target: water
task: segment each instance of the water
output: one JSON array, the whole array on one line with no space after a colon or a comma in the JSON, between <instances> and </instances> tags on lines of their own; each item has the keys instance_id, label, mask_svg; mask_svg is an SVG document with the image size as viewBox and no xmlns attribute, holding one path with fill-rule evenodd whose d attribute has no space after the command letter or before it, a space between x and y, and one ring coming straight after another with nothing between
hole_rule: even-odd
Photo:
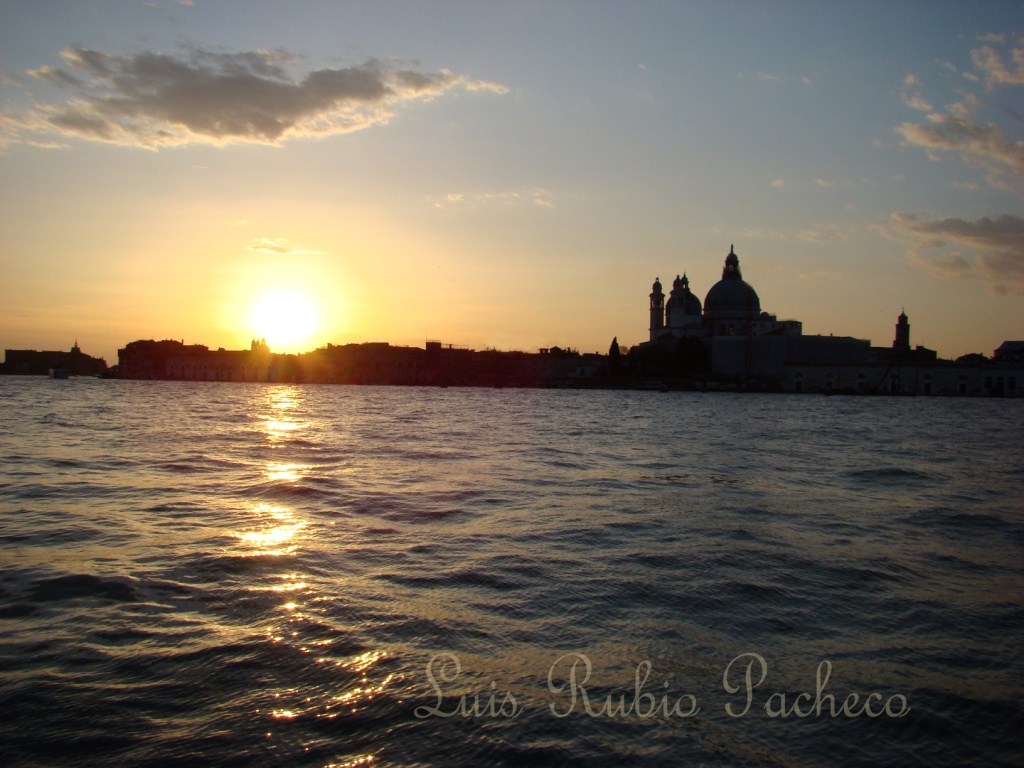
<instances>
[{"instance_id":1,"label":"water","mask_svg":"<svg viewBox=\"0 0 1024 768\"><path fill-rule=\"evenodd\" d=\"M5 765L563 766L1019 765L1024 685L1024 518L1020 487L1024 406L1004 400L813 397L675 393L336 387L37 379L0 377L0 751Z\"/></svg>"}]
</instances>

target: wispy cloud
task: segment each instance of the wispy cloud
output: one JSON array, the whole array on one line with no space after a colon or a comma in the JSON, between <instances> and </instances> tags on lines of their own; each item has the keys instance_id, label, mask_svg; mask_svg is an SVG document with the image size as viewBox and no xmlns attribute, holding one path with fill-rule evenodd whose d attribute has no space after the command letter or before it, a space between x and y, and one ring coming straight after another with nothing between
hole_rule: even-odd
<instances>
[{"instance_id":1,"label":"wispy cloud","mask_svg":"<svg viewBox=\"0 0 1024 768\"><path fill-rule=\"evenodd\" d=\"M525 203L547 208L555 208L554 203L548 190L541 188L528 188L519 190L494 192L490 191L471 194L457 193L451 193L432 199L434 207L439 208L462 205L469 206L488 204L495 204L508 206Z\"/></svg>"},{"instance_id":2,"label":"wispy cloud","mask_svg":"<svg viewBox=\"0 0 1024 768\"><path fill-rule=\"evenodd\" d=\"M921 111L930 111L934 108L918 94L913 95L903 94L902 97L905 104L910 108Z\"/></svg>"},{"instance_id":3,"label":"wispy cloud","mask_svg":"<svg viewBox=\"0 0 1024 768\"><path fill-rule=\"evenodd\" d=\"M928 113L923 121L908 121L897 125L895 131L902 137L902 146L923 148L934 161L951 157L986 171L988 184L996 188L1021 194L1024 190L1020 182L1024 175L1024 143L1008 132L1013 126L1004 127L1006 113L1013 113L1012 109L989 108L988 121L981 116L989 105L976 93L962 93L961 100L947 105L943 111L937 110L918 93L904 92L901 96L907 107ZM1002 53L993 45L1002 45L1007 41L1004 35L987 35L982 40L991 43L971 52L974 65L984 78L990 90L997 85L1024 86L1024 47L1015 47ZM902 82L909 88L916 88L922 84L916 76L907 74ZM948 62L938 61L938 66L957 72L956 68ZM964 76L977 82L980 77L964 72Z\"/></svg>"},{"instance_id":4,"label":"wispy cloud","mask_svg":"<svg viewBox=\"0 0 1024 768\"><path fill-rule=\"evenodd\" d=\"M430 73L420 72L372 59L356 66L337 69L319 69L297 77L290 72L297 59L285 51L222 53L195 48L177 56L146 52L130 56L117 56L86 48L73 48L62 51L63 67L46 66L27 72L35 79L60 88L68 94L66 99L48 102L38 96L31 114L8 115L2 126L8 143L33 133L48 132L84 139L153 149L192 143L222 145L237 142L277 144L290 137L320 137L353 131L388 122L403 103L433 99L455 88L503 93L508 89L498 84L469 79L446 70Z\"/></svg>"},{"instance_id":5,"label":"wispy cloud","mask_svg":"<svg viewBox=\"0 0 1024 768\"><path fill-rule=\"evenodd\" d=\"M820 224L808 229L801 230L796 233L796 239L815 244L821 244L829 242L845 241L849 239L849 233L846 229L835 224Z\"/></svg>"},{"instance_id":6,"label":"wispy cloud","mask_svg":"<svg viewBox=\"0 0 1024 768\"><path fill-rule=\"evenodd\" d=\"M1003 55L997 50L990 46L984 46L980 49L972 52L972 57L976 67L982 71L990 88L1000 84L1007 84L1020 85L1024 84L1024 48L1016 47L1008 52L1009 62L1004 61Z\"/></svg>"},{"instance_id":7,"label":"wispy cloud","mask_svg":"<svg viewBox=\"0 0 1024 768\"><path fill-rule=\"evenodd\" d=\"M929 151L934 160L938 158L938 151L951 152L970 164L986 168L994 174L991 180L995 182L1008 172L1016 176L1024 175L1024 143L1011 139L999 126L992 124L983 124L972 119L950 114L933 113L928 116L928 124L903 123L895 129L903 138L906 145L921 147Z\"/></svg>"},{"instance_id":8,"label":"wispy cloud","mask_svg":"<svg viewBox=\"0 0 1024 768\"><path fill-rule=\"evenodd\" d=\"M787 232L779 229L769 228L756 228L744 230L743 237L753 239L775 239L783 241L802 241L817 244L849 240L850 234L850 228L831 223L818 223L811 225L805 229Z\"/></svg>"},{"instance_id":9,"label":"wispy cloud","mask_svg":"<svg viewBox=\"0 0 1024 768\"><path fill-rule=\"evenodd\" d=\"M251 251L279 255L322 255L330 252L307 249L293 245L285 238L277 238L259 237L254 239L245 247ZM238 222L231 222L234 224Z\"/></svg>"},{"instance_id":10,"label":"wispy cloud","mask_svg":"<svg viewBox=\"0 0 1024 768\"><path fill-rule=\"evenodd\" d=\"M972 221L954 217L925 221L911 214L900 212L892 215L892 229L911 243L908 257L911 262L925 268L934 275L945 278L963 278L983 280L994 294L1024 294L1024 219L1014 216L982 217ZM971 249L973 253L965 254L963 248Z\"/></svg>"},{"instance_id":11,"label":"wispy cloud","mask_svg":"<svg viewBox=\"0 0 1024 768\"><path fill-rule=\"evenodd\" d=\"M742 234L744 238L751 239L778 239L784 241L788 239L787 234L782 231L777 229L759 228L746 229Z\"/></svg>"}]
</instances>

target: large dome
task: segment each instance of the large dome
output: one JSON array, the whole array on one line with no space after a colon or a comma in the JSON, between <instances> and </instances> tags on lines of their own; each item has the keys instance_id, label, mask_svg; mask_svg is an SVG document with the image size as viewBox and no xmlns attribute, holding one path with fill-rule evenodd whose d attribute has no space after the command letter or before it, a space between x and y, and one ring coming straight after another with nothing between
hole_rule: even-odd
<instances>
[{"instance_id":1,"label":"large dome","mask_svg":"<svg viewBox=\"0 0 1024 768\"><path fill-rule=\"evenodd\" d=\"M722 279L711 288L706 296L704 303L704 314L722 312L738 312L760 314L760 306L759 299L754 289L742 279L739 267L739 260L731 248L730 252L725 261Z\"/></svg>"}]
</instances>

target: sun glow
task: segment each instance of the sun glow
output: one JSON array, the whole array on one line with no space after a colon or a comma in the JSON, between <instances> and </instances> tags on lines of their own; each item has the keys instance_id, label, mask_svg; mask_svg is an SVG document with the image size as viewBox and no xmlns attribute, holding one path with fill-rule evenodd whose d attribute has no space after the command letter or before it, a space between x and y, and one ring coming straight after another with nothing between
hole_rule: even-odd
<instances>
[{"instance_id":1,"label":"sun glow","mask_svg":"<svg viewBox=\"0 0 1024 768\"><path fill-rule=\"evenodd\" d=\"M317 315L313 303L307 295L295 290L279 289L264 293L253 307L250 318L253 335L266 341L271 350L277 352L306 352L313 342L313 335L318 329Z\"/></svg>"}]
</instances>

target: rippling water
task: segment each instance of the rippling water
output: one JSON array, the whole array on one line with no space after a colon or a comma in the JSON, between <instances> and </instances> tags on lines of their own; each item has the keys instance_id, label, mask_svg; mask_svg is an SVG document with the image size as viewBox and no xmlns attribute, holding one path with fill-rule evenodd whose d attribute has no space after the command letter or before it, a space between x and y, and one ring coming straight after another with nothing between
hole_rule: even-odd
<instances>
[{"instance_id":1,"label":"rippling water","mask_svg":"<svg viewBox=\"0 0 1024 768\"><path fill-rule=\"evenodd\" d=\"M1022 506L1024 411L1020 402L970 399L804 397L679 393L335 387L36 379L0 377L0 564L0 742L4 765L261 765L332 766L635 765L815 766L836 765L1018 765L1024 686L1024 512Z\"/></svg>"}]
</instances>

